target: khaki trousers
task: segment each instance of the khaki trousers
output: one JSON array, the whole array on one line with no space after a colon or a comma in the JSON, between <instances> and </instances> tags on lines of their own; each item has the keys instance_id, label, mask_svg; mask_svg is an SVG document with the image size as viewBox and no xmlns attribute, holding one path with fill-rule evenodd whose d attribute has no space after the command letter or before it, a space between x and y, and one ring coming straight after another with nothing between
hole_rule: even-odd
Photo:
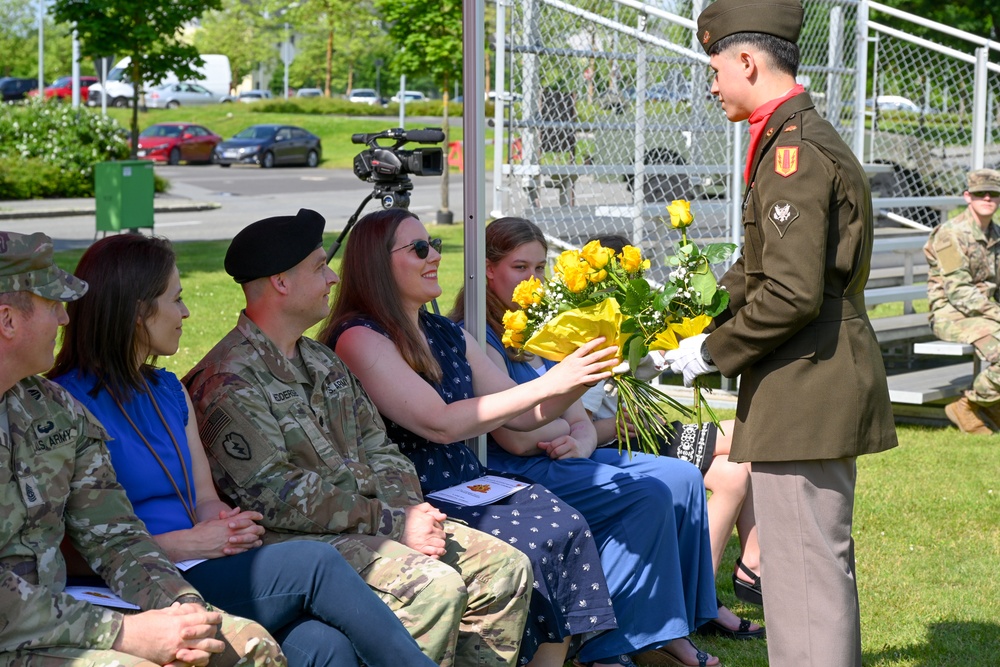
<instances>
[{"instance_id":1,"label":"khaki trousers","mask_svg":"<svg viewBox=\"0 0 1000 667\"><path fill-rule=\"evenodd\" d=\"M831 460L752 463L752 482L754 506L761 550L761 573L770 667L861 667L860 616L855 571L854 544L851 536L856 469L856 458Z\"/></svg>"}]
</instances>

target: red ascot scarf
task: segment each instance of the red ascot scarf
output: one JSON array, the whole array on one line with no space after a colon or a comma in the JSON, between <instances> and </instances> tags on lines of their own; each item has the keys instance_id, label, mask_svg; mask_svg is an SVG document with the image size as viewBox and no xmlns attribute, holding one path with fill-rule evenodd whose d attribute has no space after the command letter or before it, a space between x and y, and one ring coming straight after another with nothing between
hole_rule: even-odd
<instances>
[{"instance_id":1,"label":"red ascot scarf","mask_svg":"<svg viewBox=\"0 0 1000 667\"><path fill-rule=\"evenodd\" d=\"M749 117L750 146L748 152L744 175L744 182L749 185L751 174L752 162L767 123L774 111L787 100L805 91L804 86L797 84L783 96L766 103L757 108Z\"/></svg>"}]
</instances>

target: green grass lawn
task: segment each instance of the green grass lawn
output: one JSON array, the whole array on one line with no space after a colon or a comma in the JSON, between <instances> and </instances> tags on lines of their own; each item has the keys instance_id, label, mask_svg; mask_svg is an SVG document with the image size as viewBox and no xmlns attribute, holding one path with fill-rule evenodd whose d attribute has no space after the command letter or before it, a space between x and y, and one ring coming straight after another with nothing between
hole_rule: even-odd
<instances>
[{"instance_id":1,"label":"green grass lawn","mask_svg":"<svg viewBox=\"0 0 1000 667\"><path fill-rule=\"evenodd\" d=\"M900 447L883 454L860 458L854 527L862 612L864 664L869 667L950 667L954 665L991 665L1000 662L1000 580L996 572L1000 562L1000 447L995 437L962 435L957 430L899 425ZM178 354L162 361L166 367L183 376L234 324L243 300L240 288L222 271L222 260L228 241L183 243L176 246L185 299L191 311ZM442 310L449 310L462 281L462 226L429 226L430 234L445 238L440 278L445 293L440 300ZM766 667L766 645L762 642L737 642L716 638L696 637L700 646L721 657L725 667ZM721 600L741 615L762 621L760 609L736 603L729 576L739 549L735 537L729 544L717 584ZM71 271L82 251L57 253L58 264ZM720 418L732 418L732 413L722 412Z\"/></svg>"}]
</instances>

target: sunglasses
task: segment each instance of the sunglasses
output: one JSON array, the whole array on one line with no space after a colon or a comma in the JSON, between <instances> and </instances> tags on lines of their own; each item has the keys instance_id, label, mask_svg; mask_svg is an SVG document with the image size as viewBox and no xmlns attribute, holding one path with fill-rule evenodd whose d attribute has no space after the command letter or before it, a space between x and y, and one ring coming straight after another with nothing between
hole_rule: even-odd
<instances>
[{"instance_id":1,"label":"sunglasses","mask_svg":"<svg viewBox=\"0 0 1000 667\"><path fill-rule=\"evenodd\" d=\"M1000 192L996 191L981 191L983 192L972 193L972 196L976 198L984 198L987 196L989 196L991 200L995 200L1000 199Z\"/></svg>"},{"instance_id":2,"label":"sunglasses","mask_svg":"<svg viewBox=\"0 0 1000 667\"><path fill-rule=\"evenodd\" d=\"M401 247L395 249L390 252L392 253L412 247L416 255L420 259L426 259L429 253L429 249L432 248L440 254L442 249L443 240L440 238L432 238L428 240L420 239Z\"/></svg>"}]
</instances>

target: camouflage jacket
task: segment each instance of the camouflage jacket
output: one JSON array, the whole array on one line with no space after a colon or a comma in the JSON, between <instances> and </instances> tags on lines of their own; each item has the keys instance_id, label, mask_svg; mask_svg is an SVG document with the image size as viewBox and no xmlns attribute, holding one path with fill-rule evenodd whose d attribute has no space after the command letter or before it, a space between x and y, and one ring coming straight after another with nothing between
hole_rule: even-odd
<instances>
[{"instance_id":1,"label":"camouflage jacket","mask_svg":"<svg viewBox=\"0 0 1000 667\"><path fill-rule=\"evenodd\" d=\"M1000 270L1000 227L995 223L990 224L985 233L980 228L972 211L968 208L960 214L933 230L924 249L928 264L928 294L930 317L935 321L952 321L972 317L981 317L1000 322L1000 304L995 300Z\"/></svg>"},{"instance_id":2,"label":"camouflage jacket","mask_svg":"<svg viewBox=\"0 0 1000 667\"><path fill-rule=\"evenodd\" d=\"M99 423L61 387L39 377L30 377L14 385L5 395L8 411L10 448L0 445L0 652L43 647L110 648L120 631L122 614L76 600L64 593L67 567L59 547L66 534L77 549L117 594L145 609L166 607L182 594L197 594L151 539L116 480L104 441L109 437Z\"/></svg>"},{"instance_id":3,"label":"camouflage jacket","mask_svg":"<svg viewBox=\"0 0 1000 667\"><path fill-rule=\"evenodd\" d=\"M405 516L402 508L422 501L418 479L412 464L387 437L381 417L357 380L329 348L303 336L296 344L307 378L244 313L236 326L184 379L195 407L201 435L218 488L242 508L264 514L263 525L271 532L306 535L352 534L385 535L397 540L402 534Z\"/></svg>"}]
</instances>

